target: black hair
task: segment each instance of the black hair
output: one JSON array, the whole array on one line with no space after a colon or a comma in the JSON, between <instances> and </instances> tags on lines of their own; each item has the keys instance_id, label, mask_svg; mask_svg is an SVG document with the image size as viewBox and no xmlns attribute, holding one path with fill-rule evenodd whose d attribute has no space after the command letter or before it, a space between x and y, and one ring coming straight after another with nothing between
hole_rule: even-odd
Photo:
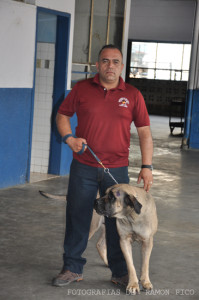
<instances>
[{"instance_id":1,"label":"black hair","mask_svg":"<svg viewBox=\"0 0 199 300\"><path fill-rule=\"evenodd\" d=\"M101 54L104 49L115 49L120 50L118 51L122 54L121 55L123 59L123 54L120 48L119 47L112 44L106 44L108 45L104 45L99 52L98 59L98 61Z\"/></svg>"}]
</instances>

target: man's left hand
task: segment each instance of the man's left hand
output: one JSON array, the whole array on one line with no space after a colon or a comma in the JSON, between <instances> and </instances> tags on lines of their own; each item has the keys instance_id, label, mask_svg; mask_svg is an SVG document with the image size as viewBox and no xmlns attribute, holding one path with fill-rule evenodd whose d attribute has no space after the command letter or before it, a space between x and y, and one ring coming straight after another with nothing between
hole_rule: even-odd
<instances>
[{"instance_id":1,"label":"man's left hand","mask_svg":"<svg viewBox=\"0 0 199 300\"><path fill-rule=\"evenodd\" d=\"M139 184L143 179L144 185L144 189L146 192L150 192L149 191L153 183L153 177L152 172L151 170L146 168L142 168L139 174L137 182Z\"/></svg>"}]
</instances>

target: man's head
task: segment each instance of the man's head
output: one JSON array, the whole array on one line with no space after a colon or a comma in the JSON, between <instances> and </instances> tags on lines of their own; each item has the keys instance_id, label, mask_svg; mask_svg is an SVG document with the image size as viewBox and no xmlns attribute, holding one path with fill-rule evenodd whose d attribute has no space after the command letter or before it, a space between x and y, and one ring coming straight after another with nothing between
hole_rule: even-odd
<instances>
[{"instance_id":1,"label":"man's head","mask_svg":"<svg viewBox=\"0 0 199 300\"><path fill-rule=\"evenodd\" d=\"M113 45L106 45L100 50L98 58L98 62L96 62L96 66L99 73L100 82L106 87L113 88L117 86L119 82L119 77L123 69L123 56L121 50L117 47Z\"/></svg>"},{"instance_id":2,"label":"man's head","mask_svg":"<svg viewBox=\"0 0 199 300\"><path fill-rule=\"evenodd\" d=\"M118 47L112 44L107 44L109 45L104 45L99 52L98 56L98 60L99 62L100 56L103 50L108 49L117 49L120 53L122 57L123 60L123 55L121 49Z\"/></svg>"}]
</instances>

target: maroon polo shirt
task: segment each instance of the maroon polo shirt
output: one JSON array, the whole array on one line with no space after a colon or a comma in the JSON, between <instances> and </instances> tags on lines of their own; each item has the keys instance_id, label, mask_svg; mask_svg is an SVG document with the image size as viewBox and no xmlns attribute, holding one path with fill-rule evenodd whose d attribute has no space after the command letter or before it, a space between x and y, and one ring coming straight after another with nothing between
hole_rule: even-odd
<instances>
[{"instance_id":1,"label":"maroon polo shirt","mask_svg":"<svg viewBox=\"0 0 199 300\"><path fill-rule=\"evenodd\" d=\"M61 104L58 113L72 117L75 112L77 115L78 122L75 133L77 137L85 138L88 144L105 166L110 168L128 166L128 162L130 143L130 131L132 120L136 127L150 126L149 118L144 99L141 93L134 87L124 82L121 77L117 88L107 90L99 83L99 76L98 74L93 78L78 82ZM99 165L88 149L81 155L73 153L74 158L80 162L90 166L99 167Z\"/></svg>"}]
</instances>

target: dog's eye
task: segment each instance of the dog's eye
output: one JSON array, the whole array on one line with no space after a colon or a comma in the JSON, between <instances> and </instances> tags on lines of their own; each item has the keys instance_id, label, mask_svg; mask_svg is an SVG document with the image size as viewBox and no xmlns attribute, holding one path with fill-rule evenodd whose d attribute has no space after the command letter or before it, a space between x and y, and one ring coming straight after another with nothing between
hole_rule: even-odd
<instances>
[{"instance_id":1,"label":"dog's eye","mask_svg":"<svg viewBox=\"0 0 199 300\"><path fill-rule=\"evenodd\" d=\"M108 195L109 200L111 200L113 196L113 192L111 190Z\"/></svg>"},{"instance_id":2,"label":"dog's eye","mask_svg":"<svg viewBox=\"0 0 199 300\"><path fill-rule=\"evenodd\" d=\"M114 202L116 198L115 197L112 191L111 190L108 196L108 198L110 202Z\"/></svg>"}]
</instances>

